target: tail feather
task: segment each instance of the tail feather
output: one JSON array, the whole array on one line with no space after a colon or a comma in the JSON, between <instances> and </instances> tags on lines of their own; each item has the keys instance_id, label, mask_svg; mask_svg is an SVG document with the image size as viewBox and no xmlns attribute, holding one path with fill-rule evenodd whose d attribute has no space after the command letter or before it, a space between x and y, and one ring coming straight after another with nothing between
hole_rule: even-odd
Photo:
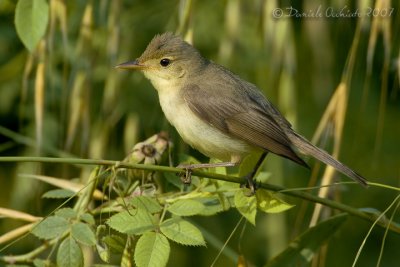
<instances>
[{"instance_id":1,"label":"tail feather","mask_svg":"<svg viewBox=\"0 0 400 267\"><path fill-rule=\"evenodd\" d=\"M335 159L329 154L323 150L311 144L308 140L294 132L288 134L289 139L294 145L294 146L298 148L300 152L313 157L324 163L333 167L338 171L351 178L362 185L366 187L368 186L367 181L365 178L347 166Z\"/></svg>"}]
</instances>

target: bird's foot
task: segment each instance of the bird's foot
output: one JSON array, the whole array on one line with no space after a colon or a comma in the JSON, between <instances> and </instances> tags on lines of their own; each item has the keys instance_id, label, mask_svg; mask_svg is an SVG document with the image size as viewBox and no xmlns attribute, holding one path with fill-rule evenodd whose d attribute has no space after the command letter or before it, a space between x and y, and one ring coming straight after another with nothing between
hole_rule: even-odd
<instances>
[{"instance_id":1,"label":"bird's foot","mask_svg":"<svg viewBox=\"0 0 400 267\"><path fill-rule=\"evenodd\" d=\"M243 188L245 187L250 189L248 196L252 196L255 195L257 187L256 181L253 179L253 175L251 173L243 177L245 180L244 184L241 184L242 189Z\"/></svg>"},{"instance_id":2,"label":"bird's foot","mask_svg":"<svg viewBox=\"0 0 400 267\"><path fill-rule=\"evenodd\" d=\"M182 168L184 171L184 173L180 173L179 175L183 184L186 186L191 184L192 179L191 178L194 164L180 164L176 167L178 168Z\"/></svg>"},{"instance_id":3,"label":"bird's foot","mask_svg":"<svg viewBox=\"0 0 400 267\"><path fill-rule=\"evenodd\" d=\"M180 164L176 167L178 168L182 168L185 172L186 173L181 174L181 181L186 185L190 185L191 183L191 176L194 169L212 168L219 167L230 167L235 166L235 163L229 162L219 162L217 163L210 163L190 164Z\"/></svg>"}]
</instances>

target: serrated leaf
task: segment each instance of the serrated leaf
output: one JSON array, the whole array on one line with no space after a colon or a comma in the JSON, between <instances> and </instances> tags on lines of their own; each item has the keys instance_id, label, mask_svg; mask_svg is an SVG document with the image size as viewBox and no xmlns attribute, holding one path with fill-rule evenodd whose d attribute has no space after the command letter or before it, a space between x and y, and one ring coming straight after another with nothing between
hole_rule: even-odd
<instances>
[{"instance_id":1,"label":"serrated leaf","mask_svg":"<svg viewBox=\"0 0 400 267\"><path fill-rule=\"evenodd\" d=\"M69 222L65 218L56 216L52 216L47 218L46 218L35 226L32 231L33 234L42 239L51 239L56 238L62 236L63 233L68 230L69 226Z\"/></svg>"},{"instance_id":2,"label":"serrated leaf","mask_svg":"<svg viewBox=\"0 0 400 267\"><path fill-rule=\"evenodd\" d=\"M247 196L250 194L250 190L246 188L242 188L244 189L237 190L235 194L234 200L235 206L240 213L251 223L255 226L255 219L257 211L257 201L255 196L254 195L250 196Z\"/></svg>"},{"instance_id":3,"label":"serrated leaf","mask_svg":"<svg viewBox=\"0 0 400 267\"><path fill-rule=\"evenodd\" d=\"M282 200L275 194L273 194L267 191L267 190L260 189L256 191L256 193L257 205L260 210L267 213L279 213L287 210L293 207L293 205L291 205Z\"/></svg>"},{"instance_id":4,"label":"serrated leaf","mask_svg":"<svg viewBox=\"0 0 400 267\"><path fill-rule=\"evenodd\" d=\"M333 217L324 221L320 223L314 227L310 228L290 243L286 250L285 250L277 256L267 263L266 267L295 266L308 266L313 258L314 255L319 249L341 226L344 223L348 216L347 214L340 214L340 215Z\"/></svg>"},{"instance_id":5,"label":"serrated leaf","mask_svg":"<svg viewBox=\"0 0 400 267\"><path fill-rule=\"evenodd\" d=\"M71 233L74 239L80 243L84 245L90 246L94 246L96 243L95 235L92 229L86 224L81 222L76 222L78 223L73 224L71 229Z\"/></svg>"},{"instance_id":6,"label":"serrated leaf","mask_svg":"<svg viewBox=\"0 0 400 267\"><path fill-rule=\"evenodd\" d=\"M41 38L44 36L47 27L49 16L49 8L48 4L46 0L19 0L17 3L15 13L15 20L16 30L19 37L27 49L31 52L33 52Z\"/></svg>"},{"instance_id":7,"label":"serrated leaf","mask_svg":"<svg viewBox=\"0 0 400 267\"><path fill-rule=\"evenodd\" d=\"M66 219L76 218L77 216L77 215L76 211L71 208L61 208L55 212L55 216L62 217Z\"/></svg>"},{"instance_id":8,"label":"serrated leaf","mask_svg":"<svg viewBox=\"0 0 400 267\"><path fill-rule=\"evenodd\" d=\"M76 193L72 191L64 189L56 189L48 191L42 195L42 198L51 198L60 199L69 198L75 195L76 195Z\"/></svg>"},{"instance_id":9,"label":"serrated leaf","mask_svg":"<svg viewBox=\"0 0 400 267\"><path fill-rule=\"evenodd\" d=\"M185 245L196 246L205 246L205 242L203 236L201 232L197 227L185 220L178 218L174 218L164 221L160 226L160 231L168 238L177 243Z\"/></svg>"},{"instance_id":10,"label":"serrated leaf","mask_svg":"<svg viewBox=\"0 0 400 267\"><path fill-rule=\"evenodd\" d=\"M161 211L162 209L161 205L153 198L146 196L138 196L136 197L135 197L130 200L130 204L135 207L139 209L144 209L146 212L151 213L156 213Z\"/></svg>"},{"instance_id":11,"label":"serrated leaf","mask_svg":"<svg viewBox=\"0 0 400 267\"><path fill-rule=\"evenodd\" d=\"M92 215L88 213L85 213L81 215L80 218L82 221L86 222L91 225L94 225L95 224L95 220L93 216Z\"/></svg>"},{"instance_id":12,"label":"serrated leaf","mask_svg":"<svg viewBox=\"0 0 400 267\"><path fill-rule=\"evenodd\" d=\"M196 215L201 213L205 208L204 204L198 201L190 199L183 199L175 202L167 208L168 211L178 216L191 216Z\"/></svg>"},{"instance_id":13,"label":"serrated leaf","mask_svg":"<svg viewBox=\"0 0 400 267\"><path fill-rule=\"evenodd\" d=\"M122 233L131 234L142 234L145 232L150 231L155 229L155 223L152 215L148 213L141 209L132 209L128 211L124 211L114 215L107 220L107 224L112 228Z\"/></svg>"},{"instance_id":14,"label":"serrated leaf","mask_svg":"<svg viewBox=\"0 0 400 267\"><path fill-rule=\"evenodd\" d=\"M73 238L69 237L65 238L58 248L57 257L57 266L60 267L78 267L83 266L83 256L81 248L79 246Z\"/></svg>"},{"instance_id":15,"label":"serrated leaf","mask_svg":"<svg viewBox=\"0 0 400 267\"><path fill-rule=\"evenodd\" d=\"M140 237L136 245L135 249L134 258L135 262L138 267L146 267L157 266L161 267L166 266L169 257L170 251L170 246L168 241L166 237L159 233L151 232L147 232Z\"/></svg>"}]
</instances>

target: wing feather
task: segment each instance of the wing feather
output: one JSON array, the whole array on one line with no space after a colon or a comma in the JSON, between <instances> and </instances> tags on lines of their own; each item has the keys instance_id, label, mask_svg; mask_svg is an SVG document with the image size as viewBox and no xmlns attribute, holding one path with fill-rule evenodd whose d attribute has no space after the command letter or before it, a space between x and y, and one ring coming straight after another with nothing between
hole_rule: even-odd
<instances>
[{"instance_id":1,"label":"wing feather","mask_svg":"<svg viewBox=\"0 0 400 267\"><path fill-rule=\"evenodd\" d=\"M224 98L217 94L217 92L208 88L201 88L197 85L191 83L182 90L184 98L190 109L203 120L219 129L221 131L227 134L235 137L257 147L259 147L292 160L301 165L308 166L301 158L300 159L291 147L291 142L282 129L272 116L268 114L268 110L248 96L245 91L238 92L236 89L225 90Z\"/></svg>"}]
</instances>

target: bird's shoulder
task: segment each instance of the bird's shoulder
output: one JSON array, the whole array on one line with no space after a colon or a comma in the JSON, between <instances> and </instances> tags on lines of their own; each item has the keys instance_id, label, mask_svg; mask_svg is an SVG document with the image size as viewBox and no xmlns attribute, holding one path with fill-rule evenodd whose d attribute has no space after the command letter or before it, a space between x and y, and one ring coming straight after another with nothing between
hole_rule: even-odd
<instances>
[{"instance_id":1,"label":"bird's shoulder","mask_svg":"<svg viewBox=\"0 0 400 267\"><path fill-rule=\"evenodd\" d=\"M184 97L194 105L199 101L206 101L203 106L214 107L217 109L227 109L230 115L233 113L254 112L258 112L272 118L276 122L283 127L291 127L291 125L283 116L280 112L263 94L257 86L243 79L239 76L226 68L220 65L210 61L209 66L194 79L190 79L194 82L186 84L184 92Z\"/></svg>"}]
</instances>

